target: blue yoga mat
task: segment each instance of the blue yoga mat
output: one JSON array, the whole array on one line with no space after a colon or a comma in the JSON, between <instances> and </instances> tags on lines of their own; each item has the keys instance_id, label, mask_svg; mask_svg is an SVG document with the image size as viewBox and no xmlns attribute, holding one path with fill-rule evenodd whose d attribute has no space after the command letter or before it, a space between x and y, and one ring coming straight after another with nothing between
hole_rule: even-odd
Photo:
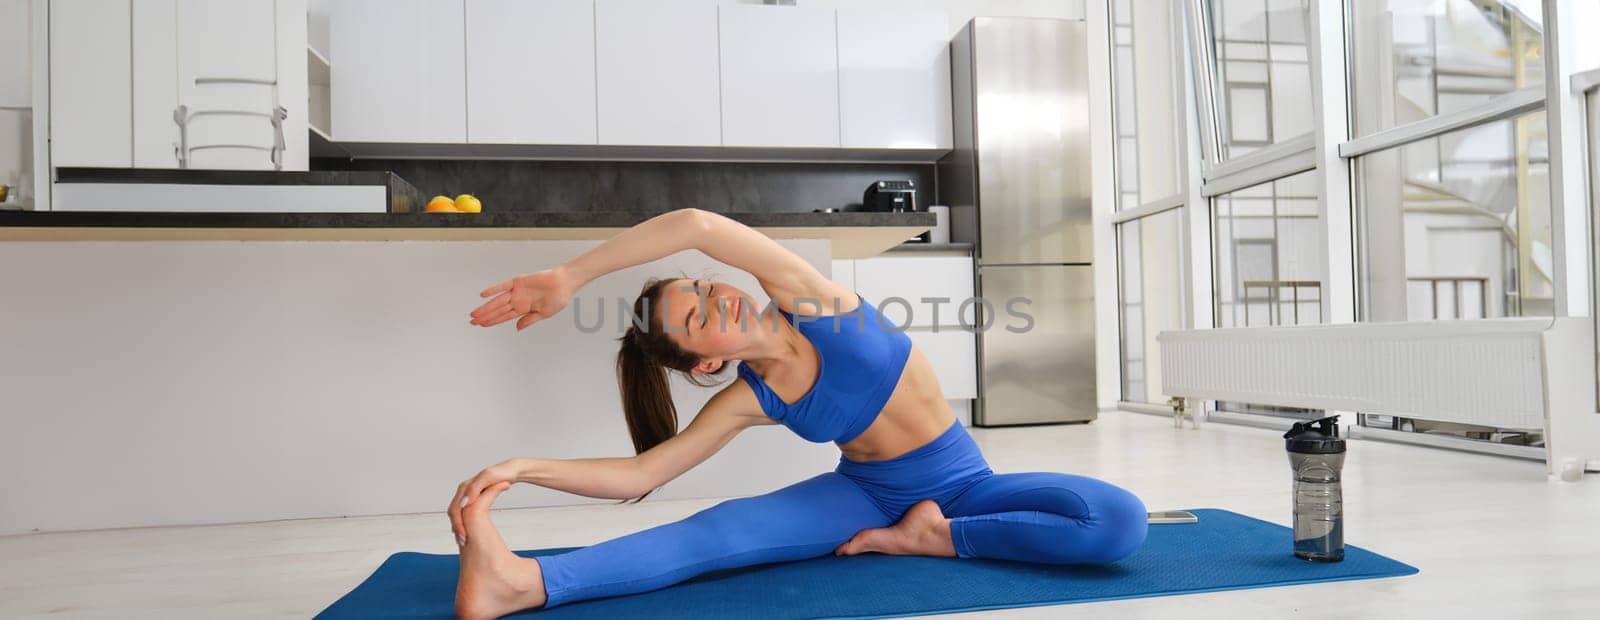
<instances>
[{"instance_id":1,"label":"blue yoga mat","mask_svg":"<svg viewBox=\"0 0 1600 620\"><path fill-rule=\"evenodd\" d=\"M1136 554L1112 565L1068 567L1001 561L870 554L846 557L833 556L708 573L664 589L632 595L574 602L548 610L529 610L516 617L613 619L618 618L875 618L1048 605L1409 575L1417 568L1350 545L1342 563L1312 563L1293 557L1290 529L1224 510L1199 509L1197 524L1151 526L1147 542ZM458 571L458 556L409 553L391 555L369 578L316 617L323 619L360 618L453 618L453 597ZM572 548L517 552L524 557L558 554Z\"/></svg>"}]
</instances>

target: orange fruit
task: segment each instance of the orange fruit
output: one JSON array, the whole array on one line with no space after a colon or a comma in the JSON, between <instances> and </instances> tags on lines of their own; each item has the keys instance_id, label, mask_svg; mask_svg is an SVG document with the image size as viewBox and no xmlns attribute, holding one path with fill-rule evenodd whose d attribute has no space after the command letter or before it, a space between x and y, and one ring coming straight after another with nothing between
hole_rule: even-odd
<instances>
[{"instance_id":1,"label":"orange fruit","mask_svg":"<svg viewBox=\"0 0 1600 620\"><path fill-rule=\"evenodd\" d=\"M470 194L462 194L455 199L454 204L456 209L463 212L476 213L481 212L482 207L481 202L478 198Z\"/></svg>"},{"instance_id":2,"label":"orange fruit","mask_svg":"<svg viewBox=\"0 0 1600 620\"><path fill-rule=\"evenodd\" d=\"M449 197L440 195L432 198L427 204L425 208L425 212L458 212L455 203Z\"/></svg>"}]
</instances>

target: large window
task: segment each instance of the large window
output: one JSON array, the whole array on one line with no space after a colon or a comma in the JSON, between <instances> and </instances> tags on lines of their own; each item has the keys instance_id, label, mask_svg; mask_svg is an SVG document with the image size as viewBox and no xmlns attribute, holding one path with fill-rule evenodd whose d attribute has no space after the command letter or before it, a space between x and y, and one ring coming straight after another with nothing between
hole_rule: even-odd
<instances>
[{"instance_id":1,"label":"large window","mask_svg":"<svg viewBox=\"0 0 1600 620\"><path fill-rule=\"evenodd\" d=\"M1132 209L1181 193L1180 164L1184 136L1182 119L1184 95L1174 68L1174 60L1181 52L1173 3L1158 0L1117 0L1111 5L1117 147L1118 209Z\"/></svg>"},{"instance_id":2,"label":"large window","mask_svg":"<svg viewBox=\"0 0 1600 620\"><path fill-rule=\"evenodd\" d=\"M1539 112L1468 128L1362 156L1358 160L1360 233L1367 319L1377 321L1466 319L1517 316L1549 316L1553 314L1552 241L1545 114Z\"/></svg>"},{"instance_id":3,"label":"large window","mask_svg":"<svg viewBox=\"0 0 1600 620\"><path fill-rule=\"evenodd\" d=\"M1187 0L1195 32L1202 33L1191 53L1204 60L1193 65L1206 152L1201 193L1209 199L1213 322L1216 327L1255 327L1318 324L1328 321L1327 231L1322 216L1323 176L1316 163L1318 93L1312 80L1313 42L1311 0ZM1317 416L1318 412L1237 402L1216 402L1211 418L1239 413L1300 418Z\"/></svg>"},{"instance_id":4,"label":"large window","mask_svg":"<svg viewBox=\"0 0 1600 620\"><path fill-rule=\"evenodd\" d=\"M1113 43L1119 210L1112 218L1117 247L1124 400L1155 401L1160 365L1153 335L1175 322L1194 328L1195 318L1224 329L1359 321L1427 321L1563 315L1576 311L1563 279L1589 268L1595 299L1600 301L1600 253L1590 248L1592 264L1576 266L1575 237L1561 228L1579 219L1572 209L1571 145L1576 136L1570 99L1545 104L1557 84L1589 92L1590 177L1600 172L1600 69L1575 77L1574 70L1600 66L1600 46L1589 45L1600 3L1538 0L1179 0L1184 45L1172 52L1192 79L1193 124L1201 148L1185 152L1172 177L1151 176L1168 167L1151 159L1157 138L1147 87L1143 12L1163 0L1107 0ZM1362 415L1361 424L1534 445L1543 440L1535 432ZM1318 412L1219 401L1207 416L1221 420L1281 426L1281 421L1233 413L1304 417ZM1151 182L1177 180L1177 204L1207 211L1166 219L1162 194ZM1172 290L1193 295L1181 316L1158 311ZM1600 195L1590 178L1592 238L1600 240ZM1209 265L1183 265L1191 250L1201 263L1209 243ZM1191 271L1174 286L1171 272ZM1546 34L1564 43L1546 49ZM1566 128L1552 146L1553 128ZM1179 252L1151 252L1159 244Z\"/></svg>"},{"instance_id":5,"label":"large window","mask_svg":"<svg viewBox=\"0 0 1600 620\"><path fill-rule=\"evenodd\" d=\"M1588 167L1586 171L1588 208L1590 219L1590 312L1595 322L1596 334L1600 334L1600 66L1574 76L1573 85L1575 90L1583 93L1585 110L1586 146L1588 157ZM1596 367L1596 394L1600 396L1600 367ZM1600 59L1593 59L1599 65Z\"/></svg>"},{"instance_id":6,"label":"large window","mask_svg":"<svg viewBox=\"0 0 1600 620\"><path fill-rule=\"evenodd\" d=\"M1167 400L1161 392L1159 348L1155 340L1160 332L1185 328L1185 313L1183 244L1184 186L1182 167L1186 133L1183 104L1186 99L1176 59L1182 57L1180 6L1167 0L1112 0L1109 4L1113 64L1117 194L1116 236L1117 240L1122 402L1161 404Z\"/></svg>"},{"instance_id":7,"label":"large window","mask_svg":"<svg viewBox=\"0 0 1600 620\"><path fill-rule=\"evenodd\" d=\"M1155 338L1163 331L1184 329L1183 310L1183 276L1181 256L1183 212L1180 208L1129 222L1118 227L1119 280L1121 315L1122 381L1123 401L1161 404L1167 399L1161 392L1159 347Z\"/></svg>"},{"instance_id":8,"label":"large window","mask_svg":"<svg viewBox=\"0 0 1600 620\"><path fill-rule=\"evenodd\" d=\"M1355 117L1358 136L1478 105L1496 96L1543 83L1543 41L1540 33L1541 3L1470 0L1364 0L1351 2Z\"/></svg>"},{"instance_id":9,"label":"large window","mask_svg":"<svg viewBox=\"0 0 1600 620\"><path fill-rule=\"evenodd\" d=\"M1324 322L1322 307L1324 276L1323 232L1318 213L1316 175L1313 171L1220 195L1213 200L1214 230L1213 245L1218 327L1236 327L1315 324Z\"/></svg>"},{"instance_id":10,"label":"large window","mask_svg":"<svg viewBox=\"0 0 1600 620\"><path fill-rule=\"evenodd\" d=\"M1543 88L1546 62L1539 2L1462 0L1374 0L1351 3L1353 80L1350 102L1356 138L1341 146L1342 155L1352 157L1361 307L1359 321L1420 321L1555 315L1555 248L1550 188L1550 154ZM1364 427L1460 437L1512 444L1537 445L1543 441L1538 431L1486 427L1362 413L1358 421Z\"/></svg>"},{"instance_id":11,"label":"large window","mask_svg":"<svg viewBox=\"0 0 1600 620\"><path fill-rule=\"evenodd\" d=\"M1214 88L1212 100L1216 106L1220 135L1217 144L1224 161L1263 147L1310 133L1313 127L1308 35L1309 25L1309 0L1208 0L1207 5L1211 39Z\"/></svg>"}]
</instances>

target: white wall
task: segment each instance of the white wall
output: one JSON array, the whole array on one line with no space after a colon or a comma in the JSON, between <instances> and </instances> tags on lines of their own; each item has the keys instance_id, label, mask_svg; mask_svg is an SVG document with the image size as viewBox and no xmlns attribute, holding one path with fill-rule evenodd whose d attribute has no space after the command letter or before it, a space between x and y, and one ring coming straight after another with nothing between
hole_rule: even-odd
<instances>
[{"instance_id":1,"label":"white wall","mask_svg":"<svg viewBox=\"0 0 1600 620\"><path fill-rule=\"evenodd\" d=\"M1600 68L1600 37L1586 36L1580 35L1574 39L1572 51L1575 62L1574 70L1582 71ZM1600 23L1600 3L1586 2L1576 2L1569 5L1562 17L1579 26L1579 32L1583 32L1582 28Z\"/></svg>"},{"instance_id":2,"label":"white wall","mask_svg":"<svg viewBox=\"0 0 1600 620\"><path fill-rule=\"evenodd\" d=\"M520 333L508 324L486 329L468 324L480 290L509 276L550 266L595 242L0 242L0 465L0 535L31 531L242 521L443 510L459 480L511 456L566 458L632 455L614 378L616 297L634 298L646 275L708 275L759 293L753 278L692 252L601 278L580 293L586 301L606 298L609 330L584 335L573 325L573 309ZM660 498L732 496L761 493L833 468L837 448L805 442L780 425L751 429L706 463L653 495ZM500 505L510 507L597 501L521 484ZM713 391L677 384L674 396L685 426ZM784 242L827 273L829 249L826 241Z\"/></svg>"}]
</instances>

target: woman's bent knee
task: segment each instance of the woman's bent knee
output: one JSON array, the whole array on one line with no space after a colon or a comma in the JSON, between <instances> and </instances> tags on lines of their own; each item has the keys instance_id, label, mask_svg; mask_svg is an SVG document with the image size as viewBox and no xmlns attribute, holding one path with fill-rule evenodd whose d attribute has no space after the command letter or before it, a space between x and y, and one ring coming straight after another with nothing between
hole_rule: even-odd
<instances>
[{"instance_id":1,"label":"woman's bent knee","mask_svg":"<svg viewBox=\"0 0 1600 620\"><path fill-rule=\"evenodd\" d=\"M1130 556L1140 548L1145 541L1148 533L1148 517L1146 507L1138 497L1123 489L1108 484L1107 492L1096 499L1093 514L1094 526L1100 539L1083 562L1097 564L1114 562Z\"/></svg>"}]
</instances>

